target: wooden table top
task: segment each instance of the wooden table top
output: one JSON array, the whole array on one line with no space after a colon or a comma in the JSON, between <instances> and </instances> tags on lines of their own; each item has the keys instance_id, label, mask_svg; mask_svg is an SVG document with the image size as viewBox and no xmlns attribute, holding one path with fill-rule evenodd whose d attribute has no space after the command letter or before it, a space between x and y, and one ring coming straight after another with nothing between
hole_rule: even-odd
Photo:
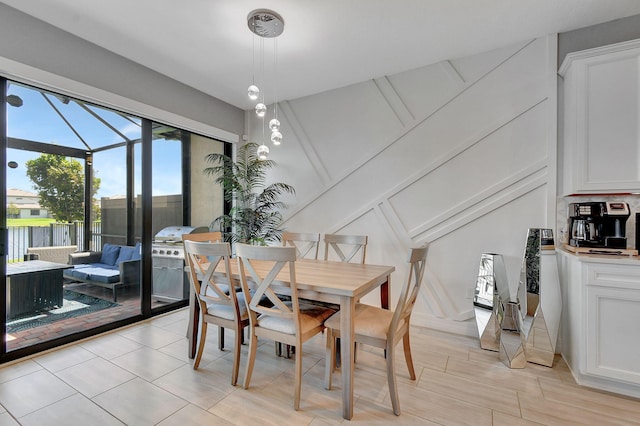
<instances>
[{"instance_id":1,"label":"wooden table top","mask_svg":"<svg viewBox=\"0 0 640 426\"><path fill-rule=\"evenodd\" d=\"M23 262L9 263L7 265L7 276L32 273L35 272L42 271L59 270L71 268L72 266L67 264L63 264L40 260L32 260Z\"/></svg>"},{"instance_id":2,"label":"wooden table top","mask_svg":"<svg viewBox=\"0 0 640 426\"><path fill-rule=\"evenodd\" d=\"M335 296L361 297L380 285L382 282L386 282L391 273L395 270L394 266L348 263L320 260L300 259L295 262L295 272L298 289L312 291ZM260 261L252 260L255 270L263 277L271 268L271 262ZM278 274L276 280L285 285L289 285L289 269L287 264ZM231 263L232 275L239 280L238 264L237 259L232 259ZM224 271L224 266L221 262L217 270Z\"/></svg>"}]
</instances>

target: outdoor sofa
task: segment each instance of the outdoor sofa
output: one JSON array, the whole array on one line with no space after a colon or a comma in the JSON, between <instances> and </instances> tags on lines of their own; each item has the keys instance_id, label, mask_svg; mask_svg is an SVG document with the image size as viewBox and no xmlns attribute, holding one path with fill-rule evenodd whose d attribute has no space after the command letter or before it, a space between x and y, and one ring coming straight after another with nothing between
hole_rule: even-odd
<instances>
[{"instance_id":1,"label":"outdoor sofa","mask_svg":"<svg viewBox=\"0 0 640 426\"><path fill-rule=\"evenodd\" d=\"M125 246L110 244L104 244L102 251L90 251L73 253L69 254L69 264L74 266L64 271L64 277L70 280L86 283L111 289L113 293L113 301L117 302L117 289L124 286L139 285L140 281L141 249L140 242L134 246Z\"/></svg>"}]
</instances>

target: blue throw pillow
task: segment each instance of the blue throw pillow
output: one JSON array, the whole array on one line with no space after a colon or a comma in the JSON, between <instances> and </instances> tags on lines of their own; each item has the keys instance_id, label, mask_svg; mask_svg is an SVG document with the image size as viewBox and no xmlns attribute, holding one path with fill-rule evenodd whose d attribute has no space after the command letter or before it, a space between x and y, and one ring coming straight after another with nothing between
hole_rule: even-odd
<instances>
[{"instance_id":1,"label":"blue throw pillow","mask_svg":"<svg viewBox=\"0 0 640 426\"><path fill-rule=\"evenodd\" d=\"M140 260L141 258L141 243L139 242L134 246L134 250L131 256L130 260Z\"/></svg>"},{"instance_id":2,"label":"blue throw pillow","mask_svg":"<svg viewBox=\"0 0 640 426\"><path fill-rule=\"evenodd\" d=\"M114 265L118 265L122 262L131 260L135 252L135 247L126 246L122 246L119 251L119 255Z\"/></svg>"},{"instance_id":3,"label":"blue throw pillow","mask_svg":"<svg viewBox=\"0 0 640 426\"><path fill-rule=\"evenodd\" d=\"M109 244L105 244L103 247L100 263L111 265L115 265L119 255L120 246Z\"/></svg>"}]
</instances>

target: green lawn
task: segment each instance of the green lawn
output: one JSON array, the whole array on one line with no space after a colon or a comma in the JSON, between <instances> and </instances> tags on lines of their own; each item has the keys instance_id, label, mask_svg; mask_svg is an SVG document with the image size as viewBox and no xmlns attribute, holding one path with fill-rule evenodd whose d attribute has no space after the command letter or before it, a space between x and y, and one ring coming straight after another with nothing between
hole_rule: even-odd
<instances>
[{"instance_id":1,"label":"green lawn","mask_svg":"<svg viewBox=\"0 0 640 426\"><path fill-rule=\"evenodd\" d=\"M18 219L7 219L7 226L47 226L51 223L55 223L55 220L51 218L22 218Z\"/></svg>"}]
</instances>

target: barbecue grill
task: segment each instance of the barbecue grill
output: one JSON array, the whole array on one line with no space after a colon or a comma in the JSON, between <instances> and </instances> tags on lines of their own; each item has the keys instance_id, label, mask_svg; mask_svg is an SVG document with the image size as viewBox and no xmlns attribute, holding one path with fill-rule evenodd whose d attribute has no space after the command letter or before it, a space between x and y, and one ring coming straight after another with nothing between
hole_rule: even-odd
<instances>
[{"instance_id":1,"label":"barbecue grill","mask_svg":"<svg viewBox=\"0 0 640 426\"><path fill-rule=\"evenodd\" d=\"M152 298L164 302L172 302L189 299L189 287L188 278L184 270L184 249L182 239L182 234L188 234L208 232L208 227L174 226L170 226L164 228L155 235L152 245L152 265L153 270L152 293Z\"/></svg>"}]
</instances>

